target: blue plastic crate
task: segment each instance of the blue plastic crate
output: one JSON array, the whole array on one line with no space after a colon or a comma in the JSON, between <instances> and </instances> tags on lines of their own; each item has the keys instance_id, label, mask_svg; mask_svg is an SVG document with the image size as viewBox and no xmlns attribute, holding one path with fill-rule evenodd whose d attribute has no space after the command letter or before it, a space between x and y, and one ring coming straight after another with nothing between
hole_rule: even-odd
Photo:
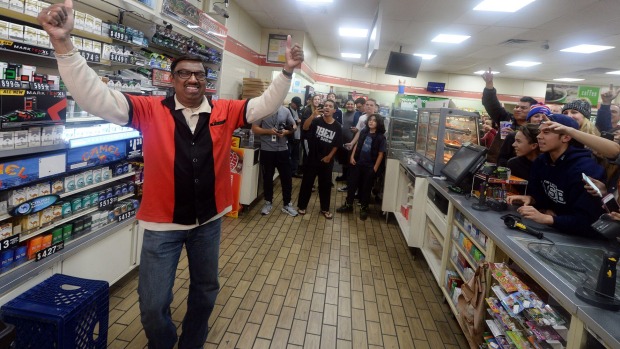
<instances>
[{"instance_id":1,"label":"blue plastic crate","mask_svg":"<svg viewBox=\"0 0 620 349\"><path fill-rule=\"evenodd\" d=\"M43 349L47 348L62 349L77 349L106 348L109 316L109 286L106 281L88 280L60 274L55 274L3 306L0 310L2 320L15 326L17 334L16 347L22 349Z\"/></svg>"}]
</instances>

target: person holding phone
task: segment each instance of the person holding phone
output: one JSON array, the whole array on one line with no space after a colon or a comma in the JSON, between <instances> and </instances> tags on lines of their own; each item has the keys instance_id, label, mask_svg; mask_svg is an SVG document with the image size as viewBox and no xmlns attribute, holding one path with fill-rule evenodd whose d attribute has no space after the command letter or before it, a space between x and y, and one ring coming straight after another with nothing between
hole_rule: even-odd
<instances>
[{"instance_id":1,"label":"person holding phone","mask_svg":"<svg viewBox=\"0 0 620 349\"><path fill-rule=\"evenodd\" d=\"M597 220L604 211L601 206L600 198L596 198L588 194L582 183L582 173L597 180L604 181L605 177L604 169L596 163L590 150L576 147L570 144L572 139L571 135L554 133L548 122L543 122L539 128L540 132L537 138L539 148L542 154L533 162L527 190L530 195L514 195L508 197L508 204L524 204L516 210L525 218L530 219L538 223L551 226L563 233L590 236L597 233L589 226ZM579 129L579 123L567 116L559 114L551 114L549 119L568 128Z\"/></svg>"}]
</instances>

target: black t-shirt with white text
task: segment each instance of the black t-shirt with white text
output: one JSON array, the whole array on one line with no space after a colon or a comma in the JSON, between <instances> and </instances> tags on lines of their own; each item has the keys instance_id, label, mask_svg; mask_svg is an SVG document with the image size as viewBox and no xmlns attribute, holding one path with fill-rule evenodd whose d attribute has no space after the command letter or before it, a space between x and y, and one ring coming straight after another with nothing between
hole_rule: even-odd
<instances>
[{"instance_id":1,"label":"black t-shirt with white text","mask_svg":"<svg viewBox=\"0 0 620 349\"><path fill-rule=\"evenodd\" d=\"M338 147L342 146L342 125L335 120L330 124L326 123L323 118L317 118L312 123L310 128L307 132L309 151L307 160L310 165L321 165L321 159L328 155L332 151L334 147Z\"/></svg>"}]
</instances>

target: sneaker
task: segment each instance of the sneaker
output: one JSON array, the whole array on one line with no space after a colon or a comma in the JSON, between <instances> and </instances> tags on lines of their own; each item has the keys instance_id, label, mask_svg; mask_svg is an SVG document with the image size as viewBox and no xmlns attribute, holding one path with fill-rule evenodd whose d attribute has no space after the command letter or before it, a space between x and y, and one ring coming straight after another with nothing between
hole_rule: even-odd
<instances>
[{"instance_id":1,"label":"sneaker","mask_svg":"<svg viewBox=\"0 0 620 349\"><path fill-rule=\"evenodd\" d=\"M348 186L344 186L339 188L336 190L339 192L347 192L348 190Z\"/></svg>"},{"instance_id":2,"label":"sneaker","mask_svg":"<svg viewBox=\"0 0 620 349\"><path fill-rule=\"evenodd\" d=\"M347 180L348 179L344 176L338 176L334 179L338 182L344 182L342 181L346 182Z\"/></svg>"},{"instance_id":3,"label":"sneaker","mask_svg":"<svg viewBox=\"0 0 620 349\"><path fill-rule=\"evenodd\" d=\"M351 204L345 203L340 207L336 209L336 212L340 213L351 212L353 211L353 207Z\"/></svg>"},{"instance_id":4,"label":"sneaker","mask_svg":"<svg viewBox=\"0 0 620 349\"><path fill-rule=\"evenodd\" d=\"M263 215L267 215L271 212L272 208L272 203L270 201L266 201L261 211L262 216Z\"/></svg>"},{"instance_id":5,"label":"sneaker","mask_svg":"<svg viewBox=\"0 0 620 349\"><path fill-rule=\"evenodd\" d=\"M289 204L282 207L282 212L286 213L293 217L297 216L298 214L297 210L293 207L292 203L289 203Z\"/></svg>"},{"instance_id":6,"label":"sneaker","mask_svg":"<svg viewBox=\"0 0 620 349\"><path fill-rule=\"evenodd\" d=\"M367 219L369 214L368 211L368 207L364 206L362 206L360 212L360 218L361 220L365 220Z\"/></svg>"},{"instance_id":7,"label":"sneaker","mask_svg":"<svg viewBox=\"0 0 620 349\"><path fill-rule=\"evenodd\" d=\"M296 173L292 175L292 177L297 178L303 178L303 175L298 173Z\"/></svg>"}]
</instances>

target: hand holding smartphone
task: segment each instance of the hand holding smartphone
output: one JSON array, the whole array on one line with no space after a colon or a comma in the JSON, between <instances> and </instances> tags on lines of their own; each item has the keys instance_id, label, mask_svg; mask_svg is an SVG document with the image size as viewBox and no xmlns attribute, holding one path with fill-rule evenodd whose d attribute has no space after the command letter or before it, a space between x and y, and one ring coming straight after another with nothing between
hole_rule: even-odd
<instances>
[{"instance_id":1,"label":"hand holding smartphone","mask_svg":"<svg viewBox=\"0 0 620 349\"><path fill-rule=\"evenodd\" d=\"M598 187L592 182L588 176L583 173L582 172L582 177L585 182L591 187L592 187L599 197L602 197L602 194Z\"/></svg>"}]
</instances>

